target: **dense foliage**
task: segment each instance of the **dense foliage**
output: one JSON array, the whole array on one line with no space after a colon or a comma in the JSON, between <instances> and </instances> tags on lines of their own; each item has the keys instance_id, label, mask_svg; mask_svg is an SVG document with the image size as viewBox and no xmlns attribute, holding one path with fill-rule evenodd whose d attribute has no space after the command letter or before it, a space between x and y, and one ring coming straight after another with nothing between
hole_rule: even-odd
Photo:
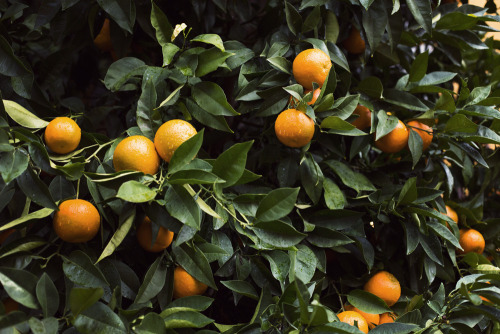
<instances>
[{"instance_id":1,"label":"dense foliage","mask_svg":"<svg viewBox=\"0 0 500 334\"><path fill-rule=\"evenodd\" d=\"M0 0L0 151L0 229L5 237L0 247L0 300L14 299L20 309L0 316L0 331L28 333L157 333L176 332L273 333L304 332L361 333L358 329L338 321L336 315L347 302L370 313L394 312L398 317L395 323L377 326L372 333L500 333L500 301L500 209L500 156L496 145L500 145L500 41L483 38L490 21L500 21L493 0L488 1L485 8L447 1L421 0L211 0L171 1L117 0ZM113 150L126 135L143 135L153 140L158 127L170 119L187 119L199 132L178 148L169 164L163 162L155 176L133 171L114 172ZM96 205L102 220L99 234L89 242L72 244L57 238L51 222L61 200L83 198ZM292 76L292 61L301 50L318 47L330 56L333 65L316 104L306 105L310 98ZM274 129L275 116L287 108L292 94L300 103L298 107L315 120L316 132L311 144L299 149L286 147L277 140ZM421 137L411 130L407 148L395 154L382 153L372 142L395 128L398 121L417 119L435 129L431 147L423 152ZM61 155L46 150L43 129L55 116L71 116L82 129L82 139L76 151ZM390 308L379 298L361 289L370 276L382 269L393 273L402 285L402 297ZM137 244L136 227L146 215L153 221L153 234L162 226L176 233L171 247L160 253L148 253ZM177 264L209 288L204 295L173 299L173 272ZM486 237L485 253L459 254L459 228L475 228ZM372 127L362 131L351 125L358 103L372 110ZM367 44L363 54L350 54L344 46L354 26ZM111 44L98 48L94 40L108 19ZM459 225L444 214L446 204L458 212Z\"/></svg>"}]
</instances>

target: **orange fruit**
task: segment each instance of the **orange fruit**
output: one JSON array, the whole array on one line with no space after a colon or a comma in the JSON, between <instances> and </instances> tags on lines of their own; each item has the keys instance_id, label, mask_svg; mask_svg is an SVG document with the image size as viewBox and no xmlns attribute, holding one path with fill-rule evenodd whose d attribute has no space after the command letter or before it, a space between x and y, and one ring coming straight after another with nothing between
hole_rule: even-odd
<instances>
[{"instance_id":1,"label":"orange fruit","mask_svg":"<svg viewBox=\"0 0 500 334\"><path fill-rule=\"evenodd\" d=\"M317 100L321 92L321 88L317 88L313 93L312 98L310 102L307 102L308 105L313 105ZM298 106L299 102L297 99L290 95L289 102L292 107L294 107ZM304 93L304 95L306 95L310 93L312 91L310 90L305 90Z\"/></svg>"},{"instance_id":2,"label":"orange fruit","mask_svg":"<svg viewBox=\"0 0 500 334\"><path fill-rule=\"evenodd\" d=\"M474 229L460 229L460 235L459 242L464 251L459 251L459 253L464 254L471 253L469 252L474 252L478 254L482 254L484 250L485 246L485 240L482 234L478 231Z\"/></svg>"},{"instance_id":3,"label":"orange fruit","mask_svg":"<svg viewBox=\"0 0 500 334\"><path fill-rule=\"evenodd\" d=\"M433 129L425 124L414 120L407 123L408 126L410 126L410 129L416 131L416 132L421 138L423 143L422 148L423 151L427 150L431 143L433 138Z\"/></svg>"},{"instance_id":4,"label":"orange fruit","mask_svg":"<svg viewBox=\"0 0 500 334\"><path fill-rule=\"evenodd\" d=\"M2 244L9 236L15 232L15 229L10 229L0 232L0 244Z\"/></svg>"},{"instance_id":5,"label":"orange fruit","mask_svg":"<svg viewBox=\"0 0 500 334\"><path fill-rule=\"evenodd\" d=\"M364 333L368 333L368 324L366 320L360 313L353 311L345 311L343 312L342 312L337 315L340 321L348 324L352 326L356 327Z\"/></svg>"},{"instance_id":6,"label":"orange fruit","mask_svg":"<svg viewBox=\"0 0 500 334\"><path fill-rule=\"evenodd\" d=\"M354 111L353 114L355 114L360 115L352 122L352 126L353 125L360 130L363 130L367 128L371 127L371 111L367 107L360 105L358 105Z\"/></svg>"},{"instance_id":7,"label":"orange fruit","mask_svg":"<svg viewBox=\"0 0 500 334\"><path fill-rule=\"evenodd\" d=\"M160 227L154 244L152 244L152 225L151 221L149 217L145 217L143 221L139 226L137 230L137 238L139 243L141 247L147 251L152 252L159 252L168 247L172 242L174 236L173 232L161 226Z\"/></svg>"},{"instance_id":8,"label":"orange fruit","mask_svg":"<svg viewBox=\"0 0 500 334\"><path fill-rule=\"evenodd\" d=\"M321 88L328 75L332 64L329 55L318 49L308 49L299 53L293 61L293 75L297 82L305 88L309 90L313 90L313 82L316 82Z\"/></svg>"},{"instance_id":9,"label":"orange fruit","mask_svg":"<svg viewBox=\"0 0 500 334\"><path fill-rule=\"evenodd\" d=\"M275 132L278 139L281 143L289 147L299 148L304 146L310 142L314 134L314 121L304 113L295 109L287 109L279 114L275 123Z\"/></svg>"},{"instance_id":10,"label":"orange fruit","mask_svg":"<svg viewBox=\"0 0 500 334\"><path fill-rule=\"evenodd\" d=\"M455 210L454 210L450 207L446 205L446 215L452 219L456 223L458 223L458 215Z\"/></svg>"},{"instance_id":11,"label":"orange fruit","mask_svg":"<svg viewBox=\"0 0 500 334\"><path fill-rule=\"evenodd\" d=\"M364 286L364 290L373 294L385 301L388 306L392 306L397 302L401 295L401 287L399 281L390 273L386 271L380 271L368 280Z\"/></svg>"},{"instance_id":12,"label":"orange fruit","mask_svg":"<svg viewBox=\"0 0 500 334\"><path fill-rule=\"evenodd\" d=\"M56 212L53 219L53 224L56 234L64 241L72 243L80 243L90 241L97 233L100 226L100 216L98 210L89 201L78 199L74 199L70 200L66 200L59 205L59 211Z\"/></svg>"},{"instance_id":13,"label":"orange fruit","mask_svg":"<svg viewBox=\"0 0 500 334\"><path fill-rule=\"evenodd\" d=\"M97 48L103 52L108 52L112 51L113 48L111 40L110 29L110 22L108 18L107 17L104 21L103 25L98 35L95 37L94 42Z\"/></svg>"},{"instance_id":14,"label":"orange fruit","mask_svg":"<svg viewBox=\"0 0 500 334\"><path fill-rule=\"evenodd\" d=\"M347 51L352 54L359 54L364 52L366 47L365 42L362 38L359 30L353 26L348 37L344 40L342 44Z\"/></svg>"},{"instance_id":15,"label":"orange fruit","mask_svg":"<svg viewBox=\"0 0 500 334\"><path fill-rule=\"evenodd\" d=\"M409 132L407 128L403 122L399 119L397 126L391 132L375 141L375 146L385 153L396 153L404 149L407 145L409 136Z\"/></svg>"},{"instance_id":16,"label":"orange fruit","mask_svg":"<svg viewBox=\"0 0 500 334\"><path fill-rule=\"evenodd\" d=\"M77 123L70 118L66 117L55 117L47 126L45 130L44 137L45 142L49 149L54 152L60 154L66 154L71 152L77 148L81 139L81 130Z\"/></svg>"},{"instance_id":17,"label":"orange fruit","mask_svg":"<svg viewBox=\"0 0 500 334\"><path fill-rule=\"evenodd\" d=\"M116 171L129 170L141 171L146 174L154 174L159 170L160 159L156 151L154 143L146 137L137 135L135 136L131 136L124 139L116 146L113 157L113 164Z\"/></svg>"},{"instance_id":18,"label":"orange fruit","mask_svg":"<svg viewBox=\"0 0 500 334\"><path fill-rule=\"evenodd\" d=\"M183 120L175 119L162 124L155 134L154 143L157 151L161 158L167 162L169 162L175 151L179 146L190 138L197 134L196 129L189 123Z\"/></svg>"},{"instance_id":19,"label":"orange fruit","mask_svg":"<svg viewBox=\"0 0 500 334\"><path fill-rule=\"evenodd\" d=\"M364 312L355 307L351 305L348 305L344 307L346 311L354 311L360 314L367 322L369 329L373 329L374 327L378 325L380 318L379 314L373 314Z\"/></svg>"},{"instance_id":20,"label":"orange fruit","mask_svg":"<svg viewBox=\"0 0 500 334\"><path fill-rule=\"evenodd\" d=\"M11 312L19 310L19 305L16 301L9 297L2 301L5 310L5 314L11 313Z\"/></svg>"},{"instance_id":21,"label":"orange fruit","mask_svg":"<svg viewBox=\"0 0 500 334\"><path fill-rule=\"evenodd\" d=\"M395 320L396 316L394 313L390 313L388 312L380 315L380 320L378 324L379 325L386 323L394 323L394 318Z\"/></svg>"},{"instance_id":22,"label":"orange fruit","mask_svg":"<svg viewBox=\"0 0 500 334\"><path fill-rule=\"evenodd\" d=\"M173 298L180 298L188 296L199 295L203 294L208 288L204 283L200 282L193 277L188 273L181 267L176 267L174 271L174 277Z\"/></svg>"}]
</instances>

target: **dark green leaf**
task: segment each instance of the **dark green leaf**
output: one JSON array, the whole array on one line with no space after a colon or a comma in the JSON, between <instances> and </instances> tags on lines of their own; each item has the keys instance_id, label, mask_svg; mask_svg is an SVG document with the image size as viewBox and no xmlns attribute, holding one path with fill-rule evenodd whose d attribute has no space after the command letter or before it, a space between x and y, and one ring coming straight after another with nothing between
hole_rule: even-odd
<instances>
[{"instance_id":1,"label":"dark green leaf","mask_svg":"<svg viewBox=\"0 0 500 334\"><path fill-rule=\"evenodd\" d=\"M37 283L36 288L36 293L37 299L41 307L45 317L53 316L57 312L59 305L59 295L58 291L56 287L50 278L47 273L43 273Z\"/></svg>"},{"instance_id":2,"label":"dark green leaf","mask_svg":"<svg viewBox=\"0 0 500 334\"><path fill-rule=\"evenodd\" d=\"M145 303L155 297L162 289L165 283L166 276L167 270L167 266L165 261L163 257L158 257L154 263L150 266L143 280L136 297L134 302L138 304Z\"/></svg>"},{"instance_id":3,"label":"dark green leaf","mask_svg":"<svg viewBox=\"0 0 500 334\"><path fill-rule=\"evenodd\" d=\"M266 222L276 220L285 216L289 214L293 210L297 197L300 188L280 188L271 191L263 198L259 204L256 215L256 219L262 222Z\"/></svg>"},{"instance_id":4,"label":"dark green leaf","mask_svg":"<svg viewBox=\"0 0 500 334\"><path fill-rule=\"evenodd\" d=\"M425 75L427 71L428 60L429 56L428 51L425 52L418 55L417 56L411 66L408 81L413 82L420 81Z\"/></svg>"},{"instance_id":5,"label":"dark green leaf","mask_svg":"<svg viewBox=\"0 0 500 334\"><path fill-rule=\"evenodd\" d=\"M280 221L267 221L255 224L252 229L259 238L266 243L276 247L283 248L287 248L298 244L306 235L298 231L292 226L287 224Z\"/></svg>"},{"instance_id":6,"label":"dark green leaf","mask_svg":"<svg viewBox=\"0 0 500 334\"><path fill-rule=\"evenodd\" d=\"M196 230L200 230L201 219L201 215L199 206L193 198L185 188L181 186L176 185L172 185L167 191L165 195L166 208L170 215L185 224Z\"/></svg>"},{"instance_id":7,"label":"dark green leaf","mask_svg":"<svg viewBox=\"0 0 500 334\"><path fill-rule=\"evenodd\" d=\"M85 334L105 333L110 334L124 334L128 332L123 322L118 315L113 312L109 307L99 302L97 302L76 317L73 324L80 333Z\"/></svg>"},{"instance_id":8,"label":"dark green leaf","mask_svg":"<svg viewBox=\"0 0 500 334\"><path fill-rule=\"evenodd\" d=\"M227 101L226 96L224 92L221 87L214 83L210 82L198 82L192 89L192 95L197 104L205 110L211 114L215 116L230 116L239 115Z\"/></svg>"},{"instance_id":9,"label":"dark green leaf","mask_svg":"<svg viewBox=\"0 0 500 334\"><path fill-rule=\"evenodd\" d=\"M254 141L250 141L248 142L235 144L221 154L214 162L212 173L227 181L223 185L223 187L228 187L237 183L242 176L244 172L247 159L247 155Z\"/></svg>"}]
</instances>

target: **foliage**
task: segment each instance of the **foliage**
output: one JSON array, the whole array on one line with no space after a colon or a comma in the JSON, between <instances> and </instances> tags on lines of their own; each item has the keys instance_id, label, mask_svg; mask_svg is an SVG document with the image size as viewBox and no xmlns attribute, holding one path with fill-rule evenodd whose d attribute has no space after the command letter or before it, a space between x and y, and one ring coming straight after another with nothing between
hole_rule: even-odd
<instances>
[{"instance_id":1,"label":"foliage","mask_svg":"<svg viewBox=\"0 0 500 334\"><path fill-rule=\"evenodd\" d=\"M500 41L482 39L489 21L499 21L494 3L488 0L486 8L427 0L182 1L106 0L90 1L68 0L26 1L0 0L0 191L0 231L16 230L0 246L0 299L10 297L20 304L20 310L0 316L0 329L26 333L155 333L178 332L271 333L306 332L359 333L358 329L338 321L336 315L347 301L361 310L374 313L396 312L397 322L376 327L372 333L499 333L500 299L500 223L498 215L500 156L495 145L500 145ZM288 106L290 94L307 102L311 97L293 80L291 61L301 50L314 47L329 53L333 65L316 104L299 106L316 122L316 134L311 144L297 150L280 145L273 130L276 116ZM114 148L126 135L143 135L151 139L161 124L177 117L193 124L199 133L181 145L169 162L154 176L132 171L115 172L112 163ZM100 234L85 244L67 244L55 236L51 219L61 200L83 198L95 204L102 218ZM396 154L381 153L372 142L395 128L398 118L406 122L414 119L434 127L434 139L429 150L422 151L422 140L413 130L410 134L408 148ZM43 130L55 116L72 116L82 128L82 141L74 152L64 155L51 154L44 145ZM163 253L147 253L137 244L135 229L144 216L175 233L174 243ZM361 288L372 274L383 269L395 274L402 286L402 297L392 308ZM472 227L486 236L485 254L457 255L459 227L445 214L445 203L458 212L461 228ZM173 270L177 264L210 288L205 295L172 300ZM353 26L359 28L367 46L363 55L349 55L341 45ZM350 124L358 102L372 109L372 128L362 132ZM106 17L110 20L112 52L100 52L93 43Z\"/></svg>"}]
</instances>

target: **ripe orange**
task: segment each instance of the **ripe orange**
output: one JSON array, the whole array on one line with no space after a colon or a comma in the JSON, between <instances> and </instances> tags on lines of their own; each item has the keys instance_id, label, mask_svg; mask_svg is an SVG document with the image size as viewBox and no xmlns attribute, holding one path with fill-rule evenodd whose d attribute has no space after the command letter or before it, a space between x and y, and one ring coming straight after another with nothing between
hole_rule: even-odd
<instances>
[{"instance_id":1,"label":"ripe orange","mask_svg":"<svg viewBox=\"0 0 500 334\"><path fill-rule=\"evenodd\" d=\"M156 151L154 143L149 139L147 137L136 135L124 139L116 146L113 157L113 164L116 171L129 170L141 171L146 174L155 174L159 168L160 159Z\"/></svg>"},{"instance_id":2,"label":"ripe orange","mask_svg":"<svg viewBox=\"0 0 500 334\"><path fill-rule=\"evenodd\" d=\"M371 127L371 111L367 107L360 105L358 105L354 111L353 114L355 114L360 115L352 122L352 126L353 125L360 130L363 130L367 128Z\"/></svg>"},{"instance_id":3,"label":"ripe orange","mask_svg":"<svg viewBox=\"0 0 500 334\"><path fill-rule=\"evenodd\" d=\"M81 136L81 130L77 123L70 118L66 117L57 117L50 122L45 129L44 138L46 144L51 151L60 154L66 154L71 152L77 148L80 142Z\"/></svg>"},{"instance_id":4,"label":"ripe orange","mask_svg":"<svg viewBox=\"0 0 500 334\"><path fill-rule=\"evenodd\" d=\"M174 279L173 298L180 298L188 296L199 295L203 294L208 288L204 283L200 282L193 277L188 273L181 267L176 267L174 271Z\"/></svg>"},{"instance_id":5,"label":"ripe orange","mask_svg":"<svg viewBox=\"0 0 500 334\"><path fill-rule=\"evenodd\" d=\"M450 207L446 205L446 215L452 219L456 223L458 223L458 215L455 210L454 210Z\"/></svg>"},{"instance_id":6,"label":"ripe orange","mask_svg":"<svg viewBox=\"0 0 500 334\"><path fill-rule=\"evenodd\" d=\"M352 54L359 54L364 52L366 47L365 41L362 38L359 30L353 26L348 37L344 40L342 44L347 51Z\"/></svg>"},{"instance_id":7,"label":"ripe orange","mask_svg":"<svg viewBox=\"0 0 500 334\"><path fill-rule=\"evenodd\" d=\"M386 323L394 323L394 318L395 320L396 316L394 313L390 313L388 312L380 315L380 320L378 324L379 325Z\"/></svg>"},{"instance_id":8,"label":"ripe orange","mask_svg":"<svg viewBox=\"0 0 500 334\"><path fill-rule=\"evenodd\" d=\"M408 126L410 126L411 130L413 130L417 132L417 133L422 139L423 144L422 149L424 152L429 147L432 141L433 137L433 129L425 124L414 120L409 122L408 121Z\"/></svg>"},{"instance_id":9,"label":"ripe orange","mask_svg":"<svg viewBox=\"0 0 500 334\"><path fill-rule=\"evenodd\" d=\"M310 142L314 134L314 121L304 113L295 109L287 109L279 114L275 123L275 132L277 137L280 142L289 147L299 148L304 146Z\"/></svg>"},{"instance_id":10,"label":"ripe orange","mask_svg":"<svg viewBox=\"0 0 500 334\"><path fill-rule=\"evenodd\" d=\"M390 273L386 271L380 271L368 280L364 286L364 290L373 294L384 300L388 306L392 306L397 302L401 295L401 289L399 281Z\"/></svg>"},{"instance_id":11,"label":"ripe orange","mask_svg":"<svg viewBox=\"0 0 500 334\"><path fill-rule=\"evenodd\" d=\"M159 252L168 247L172 242L174 236L173 232L161 226L160 227L154 244L152 244L152 232L151 221L149 217L145 217L143 221L139 226L137 230L137 238L139 243L144 250L151 252Z\"/></svg>"},{"instance_id":12,"label":"ripe orange","mask_svg":"<svg viewBox=\"0 0 500 334\"><path fill-rule=\"evenodd\" d=\"M297 82L305 88L309 90L313 90L313 82L315 82L321 87L326 79L332 65L329 55L318 49L308 49L299 53L293 61L293 75Z\"/></svg>"},{"instance_id":13,"label":"ripe orange","mask_svg":"<svg viewBox=\"0 0 500 334\"><path fill-rule=\"evenodd\" d=\"M318 89L314 90L311 101L307 102L308 105L313 105L317 100L321 92L321 88L316 88ZM290 96L289 101L290 105L295 108L297 105L298 107L299 102L297 99L292 96ZM304 95L306 95L310 93L312 91L310 90L305 90L304 93Z\"/></svg>"},{"instance_id":14,"label":"ripe orange","mask_svg":"<svg viewBox=\"0 0 500 334\"><path fill-rule=\"evenodd\" d=\"M379 314L373 314L364 312L355 307L351 305L348 305L344 307L346 311L354 311L360 314L367 322L369 329L373 329L374 327L378 325L380 318Z\"/></svg>"},{"instance_id":15,"label":"ripe orange","mask_svg":"<svg viewBox=\"0 0 500 334\"><path fill-rule=\"evenodd\" d=\"M399 119L397 126L391 132L375 141L375 146L385 153L396 153L404 149L407 145L409 136L409 132L407 128L403 122Z\"/></svg>"},{"instance_id":16,"label":"ripe orange","mask_svg":"<svg viewBox=\"0 0 500 334\"><path fill-rule=\"evenodd\" d=\"M193 136L197 134L196 129L189 123L183 120L175 119L162 124L155 134L154 143L157 151L161 158L167 162L169 162L176 149L183 143Z\"/></svg>"},{"instance_id":17,"label":"ripe orange","mask_svg":"<svg viewBox=\"0 0 500 334\"><path fill-rule=\"evenodd\" d=\"M77 199L73 199L62 202L59 206L59 209L54 216L53 221L54 230L59 237L66 242L75 243L87 242L93 238L98 232L100 225L100 216L95 206L85 200Z\"/></svg>"},{"instance_id":18,"label":"ripe orange","mask_svg":"<svg viewBox=\"0 0 500 334\"><path fill-rule=\"evenodd\" d=\"M5 314L11 313L11 312L19 310L19 305L16 301L9 297L2 301L5 310Z\"/></svg>"},{"instance_id":19,"label":"ripe orange","mask_svg":"<svg viewBox=\"0 0 500 334\"><path fill-rule=\"evenodd\" d=\"M337 315L340 321L351 325L352 326L356 327L364 333L368 333L368 324L364 317L359 313L354 311L345 311L343 312L342 312Z\"/></svg>"},{"instance_id":20,"label":"ripe orange","mask_svg":"<svg viewBox=\"0 0 500 334\"><path fill-rule=\"evenodd\" d=\"M98 35L95 37L94 42L97 48L103 52L108 52L112 51L113 48L111 40L110 29L110 22L108 18L107 17L104 21L103 25Z\"/></svg>"},{"instance_id":21,"label":"ripe orange","mask_svg":"<svg viewBox=\"0 0 500 334\"><path fill-rule=\"evenodd\" d=\"M482 254L484 250L485 246L485 240L482 234L478 231L474 229L460 229L460 235L459 242L464 251L459 251L459 253L464 254L471 253L469 252L474 252L478 254Z\"/></svg>"}]
</instances>

